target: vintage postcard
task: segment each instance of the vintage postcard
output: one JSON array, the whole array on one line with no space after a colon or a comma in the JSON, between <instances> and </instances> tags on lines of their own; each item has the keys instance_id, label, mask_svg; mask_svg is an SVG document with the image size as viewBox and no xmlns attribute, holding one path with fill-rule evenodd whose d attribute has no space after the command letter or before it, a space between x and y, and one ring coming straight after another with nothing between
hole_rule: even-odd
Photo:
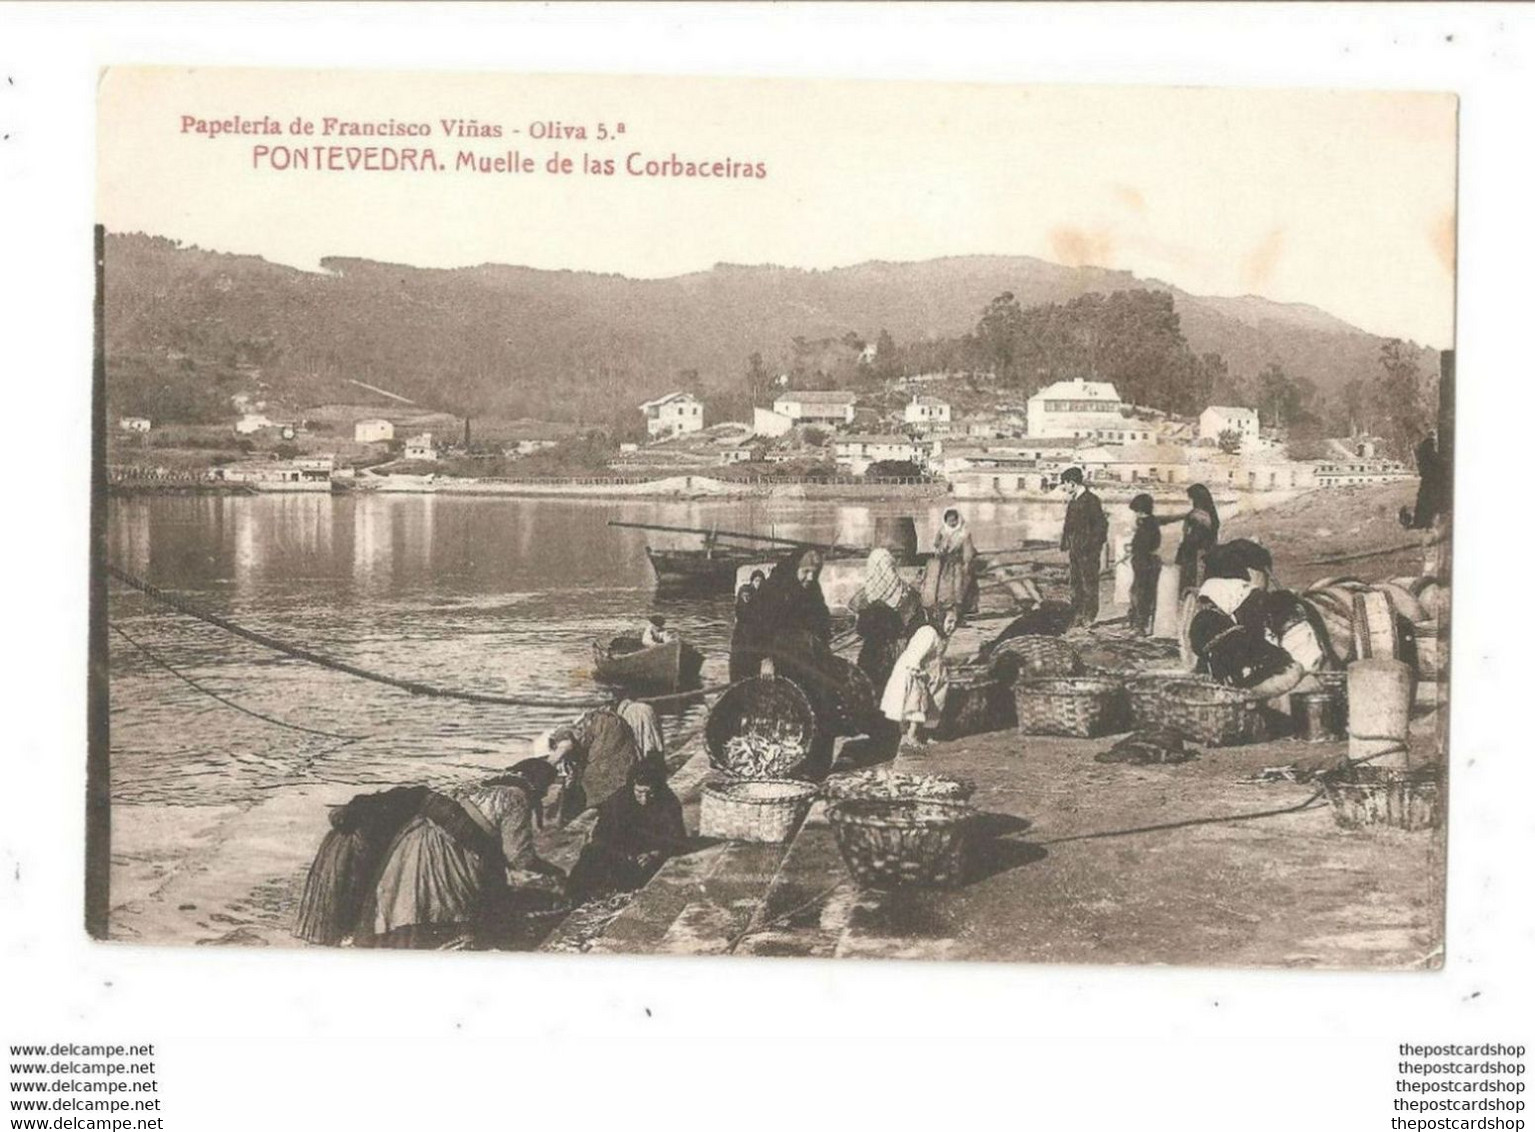
<instances>
[{"instance_id":1,"label":"vintage postcard","mask_svg":"<svg viewBox=\"0 0 1535 1132\"><path fill-rule=\"evenodd\" d=\"M1457 101L1444 94L109 67L99 86L97 459L87 923L98 939L149 944L1431 970L1443 962L1452 511Z\"/></svg>"}]
</instances>

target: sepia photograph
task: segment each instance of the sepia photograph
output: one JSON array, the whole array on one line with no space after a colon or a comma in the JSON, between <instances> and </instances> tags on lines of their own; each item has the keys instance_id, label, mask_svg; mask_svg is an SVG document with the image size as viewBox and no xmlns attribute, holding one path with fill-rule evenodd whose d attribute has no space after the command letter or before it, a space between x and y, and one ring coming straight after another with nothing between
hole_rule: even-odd
<instances>
[{"instance_id":1,"label":"sepia photograph","mask_svg":"<svg viewBox=\"0 0 1535 1132\"><path fill-rule=\"evenodd\" d=\"M1435 972L1445 963L1455 405L1458 99L1442 92L107 66L96 87L96 347L85 928L110 945L840 959Z\"/></svg>"}]
</instances>

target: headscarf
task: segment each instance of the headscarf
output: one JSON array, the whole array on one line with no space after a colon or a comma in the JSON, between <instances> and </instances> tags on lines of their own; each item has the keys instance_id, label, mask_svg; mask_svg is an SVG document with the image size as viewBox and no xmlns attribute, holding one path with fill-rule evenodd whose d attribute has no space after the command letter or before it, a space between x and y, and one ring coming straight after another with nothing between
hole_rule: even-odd
<instances>
[{"instance_id":1,"label":"headscarf","mask_svg":"<svg viewBox=\"0 0 1535 1132\"><path fill-rule=\"evenodd\" d=\"M887 548L877 547L869 553L863 587L864 600L868 603L882 603L895 610L900 606L909 589L897 572L893 556Z\"/></svg>"},{"instance_id":2,"label":"headscarf","mask_svg":"<svg viewBox=\"0 0 1535 1132\"><path fill-rule=\"evenodd\" d=\"M1240 578L1211 578L1204 582L1199 591L1199 596L1206 599L1228 617L1234 618L1237 610L1253 592L1252 584L1244 577Z\"/></svg>"},{"instance_id":3,"label":"headscarf","mask_svg":"<svg viewBox=\"0 0 1535 1132\"><path fill-rule=\"evenodd\" d=\"M949 509L941 520L934 541L935 551L941 555L952 553L958 550L968 537L968 528L964 517L953 509ZM951 527L947 522L947 515L953 513L958 519L957 524Z\"/></svg>"}]
</instances>

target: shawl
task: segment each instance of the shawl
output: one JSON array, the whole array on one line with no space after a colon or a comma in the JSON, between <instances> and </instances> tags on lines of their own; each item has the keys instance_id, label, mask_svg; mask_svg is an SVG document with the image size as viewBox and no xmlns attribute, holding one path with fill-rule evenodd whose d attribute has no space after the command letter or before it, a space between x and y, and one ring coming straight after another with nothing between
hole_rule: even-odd
<instances>
[{"instance_id":1,"label":"shawl","mask_svg":"<svg viewBox=\"0 0 1535 1132\"><path fill-rule=\"evenodd\" d=\"M952 528L941 520L934 540L934 550L941 555L949 555L961 550L969 536L968 527L964 518L960 517L958 524Z\"/></svg>"},{"instance_id":2,"label":"shawl","mask_svg":"<svg viewBox=\"0 0 1535 1132\"><path fill-rule=\"evenodd\" d=\"M1203 583L1198 594L1207 600L1228 617L1234 618L1237 610L1247 599L1253 591L1251 583L1244 579L1212 578Z\"/></svg>"},{"instance_id":3,"label":"shawl","mask_svg":"<svg viewBox=\"0 0 1535 1132\"><path fill-rule=\"evenodd\" d=\"M900 606L909 592L909 587L898 575L892 554L888 549L880 547L871 551L867 563L862 595L866 603L882 603L895 610Z\"/></svg>"}]
</instances>

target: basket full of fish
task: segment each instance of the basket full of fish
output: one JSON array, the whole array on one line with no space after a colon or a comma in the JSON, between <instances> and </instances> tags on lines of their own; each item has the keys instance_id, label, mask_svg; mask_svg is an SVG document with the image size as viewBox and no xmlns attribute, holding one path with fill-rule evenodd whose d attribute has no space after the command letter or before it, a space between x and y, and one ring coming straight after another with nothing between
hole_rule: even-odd
<instances>
[{"instance_id":1,"label":"basket full of fish","mask_svg":"<svg viewBox=\"0 0 1535 1132\"><path fill-rule=\"evenodd\" d=\"M829 807L827 814L839 851L859 887L878 889L909 887L949 887L962 883L966 867L969 836L976 810L964 802L943 800L860 797L840 801Z\"/></svg>"},{"instance_id":2,"label":"basket full of fish","mask_svg":"<svg viewBox=\"0 0 1535 1132\"><path fill-rule=\"evenodd\" d=\"M712 706L703 731L711 767L729 777L746 779L782 779L795 777L808 761L816 738L816 717L809 698L793 681L775 675L754 677L741 682L726 691Z\"/></svg>"}]
</instances>

